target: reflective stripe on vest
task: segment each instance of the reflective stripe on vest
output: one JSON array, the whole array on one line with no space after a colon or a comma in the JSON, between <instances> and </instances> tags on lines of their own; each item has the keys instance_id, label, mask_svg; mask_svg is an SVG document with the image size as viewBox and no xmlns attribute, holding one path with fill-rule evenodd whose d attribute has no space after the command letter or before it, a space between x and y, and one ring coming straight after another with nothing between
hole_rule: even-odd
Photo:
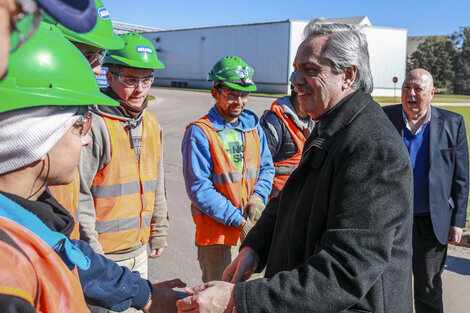
<instances>
[{"instance_id":1,"label":"reflective stripe on vest","mask_svg":"<svg viewBox=\"0 0 470 313\"><path fill-rule=\"evenodd\" d=\"M116 228L121 231L134 229L138 229L140 226L140 222L141 220L139 216L126 218L110 221L97 221L95 225L96 231L99 233L105 233L114 232ZM150 226L152 217L152 215L146 215L142 217L142 227Z\"/></svg>"},{"instance_id":2,"label":"reflective stripe on vest","mask_svg":"<svg viewBox=\"0 0 470 313\"><path fill-rule=\"evenodd\" d=\"M80 191L80 181L78 168L77 166L75 173L74 181L71 183L66 185L50 186L48 187L51 194L61 206L65 208L73 217L75 222L73 229L70 235L70 239L79 239L79 224L78 203Z\"/></svg>"},{"instance_id":3,"label":"reflective stripe on vest","mask_svg":"<svg viewBox=\"0 0 470 313\"><path fill-rule=\"evenodd\" d=\"M140 243L144 244L148 242L150 234L150 224L153 213L158 174L157 165L161 155L162 148L160 136L160 131L157 120L151 112L146 111L142 123L142 142L139 163L137 163L135 152L131 147L129 136L119 120L103 117L109 133L111 145L111 160L100 172L96 174L90 189L94 199L96 215L96 222L95 226L98 233L98 239L103 249L104 253L108 253L128 249Z\"/></svg>"},{"instance_id":4,"label":"reflective stripe on vest","mask_svg":"<svg viewBox=\"0 0 470 313\"><path fill-rule=\"evenodd\" d=\"M243 163L244 167L242 175L231 159L224 147L222 141L217 133L213 128L209 118L206 116L189 125L188 128L192 125L196 125L201 128L209 141L211 157L213 164L212 180L214 188L229 200L236 208L243 208L247 201L248 197L252 194L259 177L261 152L259 135L256 129L243 133L244 137L244 158ZM216 244L231 245L236 245L239 238L239 234L238 229L234 226L227 226L204 214L191 203L191 210L196 227L195 242L200 245L212 245Z\"/></svg>"},{"instance_id":5,"label":"reflective stripe on vest","mask_svg":"<svg viewBox=\"0 0 470 313\"><path fill-rule=\"evenodd\" d=\"M297 148L297 152L289 159L278 162L274 162L275 170L275 174L273 182L273 187L269 198L272 198L278 195L284 186L291 174L297 167L300 162L301 157L304 144L306 140L304 135L292 121L292 120L287 117L281 105L278 104L277 99L272 105L270 110L278 116L279 118L285 125L292 137Z\"/></svg>"},{"instance_id":6,"label":"reflective stripe on vest","mask_svg":"<svg viewBox=\"0 0 470 313\"><path fill-rule=\"evenodd\" d=\"M288 175L292 174L292 173L298 166L299 165L296 165L292 166L279 166L275 168L275 174L278 175Z\"/></svg>"},{"instance_id":7,"label":"reflective stripe on vest","mask_svg":"<svg viewBox=\"0 0 470 313\"><path fill-rule=\"evenodd\" d=\"M244 173L246 174L242 175L239 171L235 172L227 173L213 173L212 176L212 180L214 184L229 183L234 183L239 181L243 179L243 176L246 178L253 179L258 179L260 170L255 168L245 168Z\"/></svg>"},{"instance_id":8,"label":"reflective stripe on vest","mask_svg":"<svg viewBox=\"0 0 470 313\"><path fill-rule=\"evenodd\" d=\"M141 182L137 181L120 184L111 185L105 186L92 186L90 189L92 193L94 198L98 199L114 197L119 197L124 195L128 195L136 193L140 193L141 183L142 183L144 193L145 192L150 192L156 190L157 180L143 181Z\"/></svg>"}]
</instances>

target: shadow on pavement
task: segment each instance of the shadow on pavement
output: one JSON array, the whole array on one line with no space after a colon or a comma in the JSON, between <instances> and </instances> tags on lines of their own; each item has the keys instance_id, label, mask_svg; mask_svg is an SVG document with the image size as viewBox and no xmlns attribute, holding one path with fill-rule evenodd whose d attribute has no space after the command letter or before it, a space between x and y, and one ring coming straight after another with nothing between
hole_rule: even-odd
<instances>
[{"instance_id":1,"label":"shadow on pavement","mask_svg":"<svg viewBox=\"0 0 470 313\"><path fill-rule=\"evenodd\" d=\"M456 257L448 255L446 261L445 270L454 272L458 274L465 275L469 275L470 277L470 260L465 258Z\"/></svg>"}]
</instances>

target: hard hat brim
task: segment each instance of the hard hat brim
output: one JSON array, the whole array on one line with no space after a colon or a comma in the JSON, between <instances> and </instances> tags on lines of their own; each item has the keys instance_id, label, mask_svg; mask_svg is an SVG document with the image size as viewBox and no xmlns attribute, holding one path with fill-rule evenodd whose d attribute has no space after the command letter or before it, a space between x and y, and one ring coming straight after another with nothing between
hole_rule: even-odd
<instances>
[{"instance_id":1,"label":"hard hat brim","mask_svg":"<svg viewBox=\"0 0 470 313\"><path fill-rule=\"evenodd\" d=\"M117 64L122 65L126 67L138 68L149 69L161 69L165 68L165 65L160 61L158 59L154 60L149 60L148 62L144 62L130 59L115 55L107 55L103 61L103 65L106 66L106 64Z\"/></svg>"},{"instance_id":2,"label":"hard hat brim","mask_svg":"<svg viewBox=\"0 0 470 313\"><path fill-rule=\"evenodd\" d=\"M234 83L223 81L218 81L221 83L232 89L243 91L253 92L257 90L257 86L256 85L252 85L244 86Z\"/></svg>"}]
</instances>

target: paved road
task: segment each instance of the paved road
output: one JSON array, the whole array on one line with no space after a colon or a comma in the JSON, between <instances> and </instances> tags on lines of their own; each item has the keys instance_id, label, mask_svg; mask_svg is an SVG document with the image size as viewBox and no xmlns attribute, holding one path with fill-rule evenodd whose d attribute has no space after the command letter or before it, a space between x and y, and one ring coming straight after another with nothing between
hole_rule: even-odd
<instances>
[{"instance_id":1,"label":"paved road","mask_svg":"<svg viewBox=\"0 0 470 313\"><path fill-rule=\"evenodd\" d=\"M160 259L150 260L149 269L149 278L153 281L160 281L178 277L190 285L201 284L201 274L196 257L196 249L194 245L194 224L190 215L189 202L185 190L181 167L182 161L180 146L185 129L188 124L207 113L214 103L210 93L193 91L183 91L155 88L150 93L158 100L149 104L149 109L157 116L164 132L164 159L167 193L170 222L170 229L168 239L169 246ZM470 249L461 247L450 247L447 265L444 275L444 290L446 313L463 313L470 312ZM268 108L274 99L265 97L250 97L248 107L260 115L264 110Z\"/></svg>"}]
</instances>

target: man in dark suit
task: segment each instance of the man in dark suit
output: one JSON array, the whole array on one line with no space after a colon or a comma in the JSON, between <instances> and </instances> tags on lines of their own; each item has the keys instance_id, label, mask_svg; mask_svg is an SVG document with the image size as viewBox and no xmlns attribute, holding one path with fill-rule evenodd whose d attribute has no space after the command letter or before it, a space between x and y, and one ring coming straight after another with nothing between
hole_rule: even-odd
<instances>
[{"instance_id":1,"label":"man in dark suit","mask_svg":"<svg viewBox=\"0 0 470 313\"><path fill-rule=\"evenodd\" d=\"M270 200L260 219L247 236L237 257L224 272L224 282L212 282L186 290L192 295L176 302L180 312L236 312L240 313L283 312L336 313L342 312L407 313L412 312L411 274L412 190L412 170L407 151L400 137L378 103L369 94L373 90L366 36L354 26L338 23L328 23L320 18L310 22L304 30L304 40L299 47L294 62L295 73L292 82L298 94L301 109L317 121L316 127L305 143L301 161L278 196ZM266 269L265 278L243 282L256 270Z\"/></svg>"},{"instance_id":2,"label":"man in dark suit","mask_svg":"<svg viewBox=\"0 0 470 313\"><path fill-rule=\"evenodd\" d=\"M459 244L462 234L462 228L465 224L468 198L469 178L469 164L467 140L463 116L430 105L434 94L433 79L430 73L423 69L416 69L409 72L402 86L402 104L385 107L385 112L401 135L409 152L413 168L414 180L414 214L413 237L413 264L415 308L417 313L426 313L443 312L441 272L442 274L447 254L447 244Z\"/></svg>"}]
</instances>

